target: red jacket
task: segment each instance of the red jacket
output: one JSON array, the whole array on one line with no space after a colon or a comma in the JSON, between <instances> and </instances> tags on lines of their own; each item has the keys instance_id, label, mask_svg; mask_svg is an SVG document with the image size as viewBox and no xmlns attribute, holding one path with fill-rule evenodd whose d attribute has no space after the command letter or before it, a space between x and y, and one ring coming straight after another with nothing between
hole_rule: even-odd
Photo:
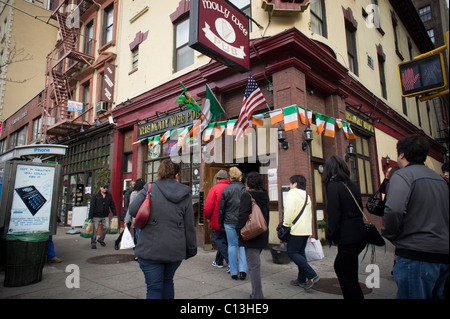
<instances>
[{"instance_id":1,"label":"red jacket","mask_svg":"<svg viewBox=\"0 0 450 319\"><path fill-rule=\"evenodd\" d=\"M217 184L210 189L204 205L204 218L211 219L210 224L213 229L223 231L223 229L220 229L218 220L219 216L219 207L220 199L223 189L230 184L229 180L225 179L217 181Z\"/></svg>"}]
</instances>

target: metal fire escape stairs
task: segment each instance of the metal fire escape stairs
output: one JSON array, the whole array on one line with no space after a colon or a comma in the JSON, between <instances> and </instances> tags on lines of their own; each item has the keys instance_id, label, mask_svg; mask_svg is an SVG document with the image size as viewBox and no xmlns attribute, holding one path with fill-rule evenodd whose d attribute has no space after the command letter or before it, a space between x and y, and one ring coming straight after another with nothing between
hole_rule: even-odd
<instances>
[{"instance_id":1,"label":"metal fire escape stairs","mask_svg":"<svg viewBox=\"0 0 450 319\"><path fill-rule=\"evenodd\" d=\"M51 142L47 138L52 137L57 138L68 134L70 130L75 130L81 128L81 120L78 115L68 110L68 101L72 99L69 81L71 75L86 65L92 65L95 57L79 51L80 27L71 25L72 17L77 14L78 21L87 10L94 5L99 6L94 0L78 0L79 3L73 11L68 12L69 4L70 0L63 0L53 13L49 19L57 20L59 33L59 39L53 51L47 56L47 60L45 78L45 86L43 100L41 143Z\"/></svg>"}]
</instances>

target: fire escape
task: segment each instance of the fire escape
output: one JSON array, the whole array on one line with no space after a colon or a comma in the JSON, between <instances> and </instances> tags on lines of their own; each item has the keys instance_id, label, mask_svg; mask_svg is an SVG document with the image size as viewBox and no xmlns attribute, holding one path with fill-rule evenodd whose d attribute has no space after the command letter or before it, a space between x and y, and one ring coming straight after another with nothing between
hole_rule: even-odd
<instances>
[{"instance_id":1,"label":"fire escape","mask_svg":"<svg viewBox=\"0 0 450 319\"><path fill-rule=\"evenodd\" d=\"M57 138L61 136L66 136L70 131L79 130L82 125L82 120L80 113L68 110L68 102L72 99L69 81L72 75L86 66L92 65L94 58L94 54L92 50L86 50L86 44L92 45L92 39L84 38L84 49L81 53L80 39L82 39L80 32L80 26L74 23L78 23L85 12L94 5L97 5L94 0L78 0L76 5L68 5L73 0L62 0L50 17L58 22L59 30L59 39L56 44L55 48L47 57L45 77L45 87L43 99L41 143L50 142L47 140L51 137Z\"/></svg>"}]
</instances>

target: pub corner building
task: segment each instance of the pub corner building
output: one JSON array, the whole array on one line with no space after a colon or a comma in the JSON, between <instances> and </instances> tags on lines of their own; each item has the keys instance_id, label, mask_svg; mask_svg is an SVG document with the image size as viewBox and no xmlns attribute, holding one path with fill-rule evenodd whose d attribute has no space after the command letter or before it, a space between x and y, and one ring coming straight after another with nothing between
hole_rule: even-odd
<instances>
[{"instance_id":1,"label":"pub corner building","mask_svg":"<svg viewBox=\"0 0 450 319\"><path fill-rule=\"evenodd\" d=\"M413 5L402 6L400 1L384 1L380 6L382 28L367 27L361 4L350 1L284 1L280 0L238 1L239 9L226 0L193 0L147 1L99 1L100 7L90 0L82 0L80 4L89 4L87 11L81 16L82 32L92 31L94 39L106 45L88 52L93 55L90 64L69 75L71 88L83 103L75 102L84 112L58 132L47 142L68 145L66 156L60 158L62 179L60 183L58 215L64 224L70 225L76 206L87 208L102 174L110 177L110 189L118 212L122 213L123 194L130 182L142 177L147 183L156 181L159 163L167 157L180 164L179 182L191 187L198 243L206 249L213 247L209 222L203 218L203 204L219 170L237 166L245 175L255 170L261 173L270 198L270 244L279 244L275 229L282 217L284 195L289 189L289 177L298 174L306 176L308 193L312 200L314 237L324 239L327 221L326 191L321 176L325 160L332 155L338 155L348 163L352 179L360 188L364 206L382 182L389 167L395 166L397 140L420 131L430 142L430 152L426 164L439 173L442 163L448 159L448 123L448 96L424 104L417 98L401 98L396 68L404 59L399 57L398 44L403 54L410 52L410 58L434 49ZM240 114L250 74L267 102L254 110L247 134L236 141L233 128ZM185 100L191 96L203 111L210 102L207 86L225 111L210 123L201 135L189 133L201 114L179 101L183 92ZM3 151L12 147L10 140L33 132L22 129L26 120L34 126L32 116L38 116L32 102L25 116L20 110L3 123L9 135L0 141ZM114 85L111 102L102 96L107 65L115 66L111 80ZM401 36L397 41L387 21L395 21ZM379 229L383 218L366 214ZM79 121L69 139L70 123ZM445 132L444 142L438 142L439 132ZM96 41L84 41L85 50ZM97 106L107 106L103 113L97 112ZM52 99L45 89L42 98ZM100 23L102 15L110 24ZM41 100L39 93L32 101ZM68 57L81 53L75 50Z\"/></svg>"},{"instance_id":2,"label":"pub corner building","mask_svg":"<svg viewBox=\"0 0 450 319\"><path fill-rule=\"evenodd\" d=\"M346 160L351 171L352 179L359 185L365 204L381 183L388 168L395 165L397 141L403 137L417 132L417 128L361 83L339 62L334 51L323 42L312 39L294 27L270 36L251 39L249 43L234 41L235 51L225 40L225 35L202 26L222 23L238 36L243 33L232 20L227 22L225 12L213 12L210 7L209 15L193 14L192 10L198 10L199 1L190 1L191 32L190 45L213 58L206 64L118 105L112 112L115 122L112 167L112 189L115 202L121 204L123 191L128 180L142 178L147 182L155 182L160 162L167 157L180 162L181 170L179 181L191 187L199 242L206 250L212 247L210 223L203 219L202 207L209 190L214 185L213 176L220 170L236 166L245 174L255 170L263 174L264 186L270 196L270 244L279 244L275 229L282 217L283 205L283 194L289 190L289 177L296 174L304 175L307 180L307 191L313 201L314 237L324 239L327 219L325 190L321 177L325 160L334 153ZM212 90L225 112L214 121L215 127L210 138L206 128L202 136L189 136L188 131L201 114L176 102L182 90L181 81L202 109L206 102L206 84ZM252 130L236 142L228 130L239 117L248 80L249 74L253 77L267 102L253 113ZM431 145L428 164L438 171L445 156L444 147L429 138ZM248 64L236 62L237 48L247 52ZM290 106L295 106L294 129L287 120ZM332 133L327 130L318 134L326 125L327 119L333 120ZM371 222L381 228L382 218L370 215ZM180 134L186 137L181 147L177 141ZM281 121L276 122L274 114L284 114ZM169 131L171 138L161 138ZM309 113L315 120L308 123ZM380 44L379 53L383 56L383 49ZM307 118L303 123L302 110ZM349 136L348 131L353 131L354 136ZM323 124L316 118L324 118ZM206 37L197 36L203 32Z\"/></svg>"}]
</instances>

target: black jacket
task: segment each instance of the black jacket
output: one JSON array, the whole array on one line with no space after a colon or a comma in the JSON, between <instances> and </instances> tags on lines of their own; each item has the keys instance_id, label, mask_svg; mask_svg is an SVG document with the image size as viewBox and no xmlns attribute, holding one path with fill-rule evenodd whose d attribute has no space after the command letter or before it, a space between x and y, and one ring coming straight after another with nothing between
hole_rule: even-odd
<instances>
[{"instance_id":1,"label":"black jacket","mask_svg":"<svg viewBox=\"0 0 450 319\"><path fill-rule=\"evenodd\" d=\"M219 227L224 230L224 224L237 224L238 220L240 205L240 201L242 194L246 191L245 187L243 183L238 181L232 181L229 186L227 186L223 189L220 200L219 209Z\"/></svg>"},{"instance_id":2,"label":"black jacket","mask_svg":"<svg viewBox=\"0 0 450 319\"><path fill-rule=\"evenodd\" d=\"M104 199L102 195L100 190L99 192L94 194L91 199L89 214L89 219L91 219L95 217L101 218L108 217L111 209L111 211L115 217L116 215L116 209L112 196L108 191Z\"/></svg>"},{"instance_id":3,"label":"black jacket","mask_svg":"<svg viewBox=\"0 0 450 319\"><path fill-rule=\"evenodd\" d=\"M269 230L262 234L252 239L247 241L243 240L240 234L240 230L244 227L252 210L252 203L251 199L250 194L256 202L260 208L266 221L267 225L269 225L269 197L267 191L256 191L251 190L241 195L238 223L236 229L239 235L239 246L243 246L249 248L257 248L264 249L268 244Z\"/></svg>"},{"instance_id":4,"label":"black jacket","mask_svg":"<svg viewBox=\"0 0 450 319\"><path fill-rule=\"evenodd\" d=\"M366 241L366 232L362 214L349 191L342 181L334 180L327 183L327 213L328 219L326 237L330 243L332 242L336 244L350 244ZM352 181L348 181L347 185L362 210L362 202L360 192L357 186Z\"/></svg>"}]
</instances>

